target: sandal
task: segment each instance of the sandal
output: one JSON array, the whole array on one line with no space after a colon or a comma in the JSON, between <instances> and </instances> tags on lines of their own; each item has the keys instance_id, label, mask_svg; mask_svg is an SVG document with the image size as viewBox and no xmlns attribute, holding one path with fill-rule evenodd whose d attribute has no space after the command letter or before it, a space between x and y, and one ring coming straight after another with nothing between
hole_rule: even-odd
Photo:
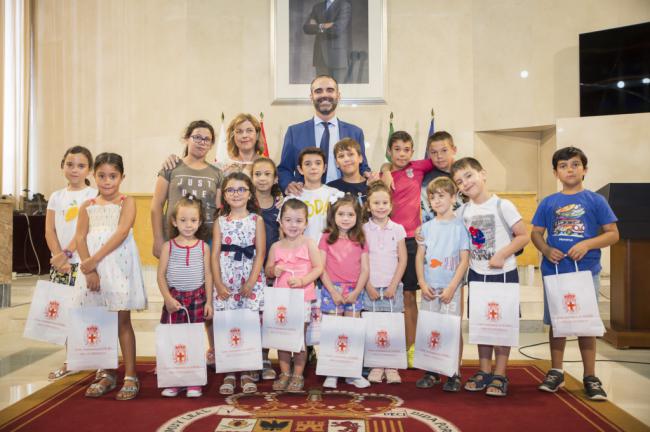
<instances>
[{"instance_id":1,"label":"sandal","mask_svg":"<svg viewBox=\"0 0 650 432\"><path fill-rule=\"evenodd\" d=\"M471 377L468 380L465 384L464 389L471 392L476 392L485 390L488 385L492 379L492 374L480 370ZM473 387L469 386L473 383Z\"/></svg>"},{"instance_id":2,"label":"sandal","mask_svg":"<svg viewBox=\"0 0 650 432\"><path fill-rule=\"evenodd\" d=\"M385 376L384 369L380 368L373 368L368 375L367 378L371 383L381 383Z\"/></svg>"},{"instance_id":3,"label":"sandal","mask_svg":"<svg viewBox=\"0 0 650 432\"><path fill-rule=\"evenodd\" d=\"M53 371L48 374L48 380L54 381L59 379L70 373L71 371L67 369L66 365L64 364L65 365Z\"/></svg>"},{"instance_id":4,"label":"sandal","mask_svg":"<svg viewBox=\"0 0 650 432\"><path fill-rule=\"evenodd\" d=\"M456 374L455 374L451 377L449 377L443 386L443 391L452 392L459 392L461 388L461 379L460 375Z\"/></svg>"},{"instance_id":5,"label":"sandal","mask_svg":"<svg viewBox=\"0 0 650 432\"><path fill-rule=\"evenodd\" d=\"M137 376L126 376L125 374L123 385L119 392L116 395L115 399L119 401L124 401L134 399L138 395L140 388L140 383Z\"/></svg>"},{"instance_id":6,"label":"sandal","mask_svg":"<svg viewBox=\"0 0 650 432\"><path fill-rule=\"evenodd\" d=\"M265 380L275 380L277 376L276 372L275 371L272 367L272 365L270 360L264 360L263 362L262 379Z\"/></svg>"},{"instance_id":7,"label":"sandal","mask_svg":"<svg viewBox=\"0 0 650 432\"><path fill-rule=\"evenodd\" d=\"M417 388L430 388L441 381L438 374L431 372L426 372L421 378L417 380L415 384Z\"/></svg>"},{"instance_id":8,"label":"sandal","mask_svg":"<svg viewBox=\"0 0 650 432\"><path fill-rule=\"evenodd\" d=\"M290 373L281 372L278 379L274 381L272 385L272 389L275 391L285 391L287 388L289 384L291 377Z\"/></svg>"},{"instance_id":9,"label":"sandal","mask_svg":"<svg viewBox=\"0 0 650 432\"><path fill-rule=\"evenodd\" d=\"M491 396L499 397L503 397L507 395L508 383L508 378L502 375L493 375L491 381L486 387L486 395ZM490 391L490 389L494 389L496 391Z\"/></svg>"},{"instance_id":10,"label":"sandal","mask_svg":"<svg viewBox=\"0 0 650 432\"><path fill-rule=\"evenodd\" d=\"M206 352L206 366L212 370L216 370L215 367L215 358L214 349L208 349Z\"/></svg>"},{"instance_id":11,"label":"sandal","mask_svg":"<svg viewBox=\"0 0 650 432\"><path fill-rule=\"evenodd\" d=\"M293 375L290 380L286 389L287 393L302 393L304 390L304 377L300 375Z\"/></svg>"},{"instance_id":12,"label":"sandal","mask_svg":"<svg viewBox=\"0 0 650 432\"><path fill-rule=\"evenodd\" d=\"M87 397L94 398L98 398L115 389L116 385L116 378L114 374L106 371L98 371L96 374L95 379L86 390L85 395Z\"/></svg>"},{"instance_id":13,"label":"sandal","mask_svg":"<svg viewBox=\"0 0 650 432\"><path fill-rule=\"evenodd\" d=\"M257 387L251 376L248 374L242 374L240 378L240 384L242 388L242 392L246 394L253 393L257 392Z\"/></svg>"},{"instance_id":14,"label":"sandal","mask_svg":"<svg viewBox=\"0 0 650 432\"><path fill-rule=\"evenodd\" d=\"M232 395L234 392L236 382L236 378L235 375L230 374L225 377L223 382L219 389L219 393L223 395Z\"/></svg>"}]
</instances>

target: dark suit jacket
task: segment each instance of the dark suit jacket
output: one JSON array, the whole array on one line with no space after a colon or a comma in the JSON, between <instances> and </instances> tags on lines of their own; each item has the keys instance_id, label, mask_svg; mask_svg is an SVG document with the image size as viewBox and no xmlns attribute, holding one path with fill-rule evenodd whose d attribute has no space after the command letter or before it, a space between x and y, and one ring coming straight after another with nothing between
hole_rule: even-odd
<instances>
[{"instance_id":1,"label":"dark suit jacket","mask_svg":"<svg viewBox=\"0 0 650 432\"><path fill-rule=\"evenodd\" d=\"M314 6L311 13L303 26L303 31L307 34L312 34L316 35L314 46L313 65L317 66L319 60L323 59L325 63L323 66L330 68L348 68L348 57L351 49L350 42L351 6L348 0L335 0L327 11L326 8L326 2L318 3ZM332 27L321 32L318 24L332 22L335 24ZM316 21L317 24L309 24L312 19ZM317 55L320 52L322 56Z\"/></svg>"},{"instance_id":2,"label":"dark suit jacket","mask_svg":"<svg viewBox=\"0 0 650 432\"><path fill-rule=\"evenodd\" d=\"M304 147L317 146L315 139L314 120L311 118L304 122L290 126L286 132L282 151L280 164L278 166L279 183L282 191L285 191L289 183L295 181L302 182L303 178L297 170L298 158L300 152ZM360 169L361 174L370 170L365 153L365 143L363 131L358 127L352 124L344 122L338 119L339 131L339 139L349 137L355 140L360 144L363 159ZM333 160L327 163L336 163Z\"/></svg>"}]
</instances>

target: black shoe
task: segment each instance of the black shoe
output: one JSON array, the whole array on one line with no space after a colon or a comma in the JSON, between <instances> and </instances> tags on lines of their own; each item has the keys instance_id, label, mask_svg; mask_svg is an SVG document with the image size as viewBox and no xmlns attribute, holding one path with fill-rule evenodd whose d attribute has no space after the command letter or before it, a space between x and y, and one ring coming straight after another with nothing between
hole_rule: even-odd
<instances>
[{"instance_id":1,"label":"black shoe","mask_svg":"<svg viewBox=\"0 0 650 432\"><path fill-rule=\"evenodd\" d=\"M441 382L440 377L438 373L430 372L427 371L416 383L416 388L430 388L437 384Z\"/></svg>"},{"instance_id":2,"label":"black shoe","mask_svg":"<svg viewBox=\"0 0 650 432\"><path fill-rule=\"evenodd\" d=\"M317 355L316 351L313 346L308 346L307 349L307 363L311 365L316 365L317 361Z\"/></svg>"},{"instance_id":3,"label":"black shoe","mask_svg":"<svg viewBox=\"0 0 650 432\"><path fill-rule=\"evenodd\" d=\"M451 377L449 377L443 386L443 391L452 392L459 392L461 388L461 377L457 374L455 374Z\"/></svg>"},{"instance_id":4,"label":"black shoe","mask_svg":"<svg viewBox=\"0 0 650 432\"><path fill-rule=\"evenodd\" d=\"M556 370L551 369L547 373L542 383L538 387L539 390L547 392L556 392L559 388L564 386L564 373Z\"/></svg>"},{"instance_id":5,"label":"black shoe","mask_svg":"<svg viewBox=\"0 0 650 432\"><path fill-rule=\"evenodd\" d=\"M603 390L601 381L597 377L593 376L588 376L583 378L583 381L585 392L590 400L602 401L607 399L607 393Z\"/></svg>"}]
</instances>

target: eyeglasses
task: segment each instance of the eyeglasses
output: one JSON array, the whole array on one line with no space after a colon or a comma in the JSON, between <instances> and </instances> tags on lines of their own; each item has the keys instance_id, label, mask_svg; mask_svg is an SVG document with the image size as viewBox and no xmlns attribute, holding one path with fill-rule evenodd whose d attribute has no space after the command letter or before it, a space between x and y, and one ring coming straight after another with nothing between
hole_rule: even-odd
<instances>
[{"instance_id":1,"label":"eyeglasses","mask_svg":"<svg viewBox=\"0 0 650 432\"><path fill-rule=\"evenodd\" d=\"M209 137L204 137L200 135L193 135L189 137L193 140L194 143L199 144L204 143L202 144L207 144L211 142L213 138Z\"/></svg>"},{"instance_id":2,"label":"eyeglasses","mask_svg":"<svg viewBox=\"0 0 650 432\"><path fill-rule=\"evenodd\" d=\"M248 128L246 129L237 129L233 132L237 135L251 134L255 134L256 132L256 130L252 128Z\"/></svg>"},{"instance_id":3,"label":"eyeglasses","mask_svg":"<svg viewBox=\"0 0 650 432\"><path fill-rule=\"evenodd\" d=\"M241 195L249 191L249 189L244 187L234 188L230 187L225 189L226 194L230 195L234 195L237 194Z\"/></svg>"}]
</instances>

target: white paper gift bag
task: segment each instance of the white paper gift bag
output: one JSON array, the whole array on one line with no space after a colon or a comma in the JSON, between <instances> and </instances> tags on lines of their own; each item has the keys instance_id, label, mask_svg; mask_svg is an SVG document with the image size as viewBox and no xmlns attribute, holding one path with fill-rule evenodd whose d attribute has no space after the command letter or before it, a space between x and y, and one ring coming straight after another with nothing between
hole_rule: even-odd
<instances>
[{"instance_id":1,"label":"white paper gift bag","mask_svg":"<svg viewBox=\"0 0 650 432\"><path fill-rule=\"evenodd\" d=\"M469 343L500 346L519 346L519 283L506 283L504 273L504 282L470 282L469 297Z\"/></svg>"},{"instance_id":2,"label":"white paper gift bag","mask_svg":"<svg viewBox=\"0 0 650 432\"><path fill-rule=\"evenodd\" d=\"M363 361L365 338L365 319L323 314L321 324L321 338L316 371L317 375L357 378L361 377Z\"/></svg>"},{"instance_id":3,"label":"white paper gift bag","mask_svg":"<svg viewBox=\"0 0 650 432\"><path fill-rule=\"evenodd\" d=\"M177 324L158 324L155 331L156 349L156 363L158 388L174 387L201 386L207 384L205 327L203 323L181 323ZM189 316L188 309L183 308L188 315L189 322Z\"/></svg>"},{"instance_id":4,"label":"white paper gift bag","mask_svg":"<svg viewBox=\"0 0 650 432\"><path fill-rule=\"evenodd\" d=\"M440 373L446 376L452 376L458 372L459 362L459 353L461 329L461 316L431 311L420 308L418 315L413 366L419 369Z\"/></svg>"},{"instance_id":5,"label":"white paper gift bag","mask_svg":"<svg viewBox=\"0 0 650 432\"><path fill-rule=\"evenodd\" d=\"M25 325L23 336L27 338L60 345L64 345L67 337L67 320L68 310L73 294L75 288L71 286L55 283L47 281L39 280L36 286Z\"/></svg>"},{"instance_id":6,"label":"white paper gift bag","mask_svg":"<svg viewBox=\"0 0 650 432\"><path fill-rule=\"evenodd\" d=\"M262 329L262 347L294 352L300 352L304 346L304 332L305 316L304 291L297 289L269 287L265 287L264 294L264 307Z\"/></svg>"},{"instance_id":7,"label":"white paper gift bag","mask_svg":"<svg viewBox=\"0 0 650 432\"><path fill-rule=\"evenodd\" d=\"M310 321L307 327L305 335L305 345L310 346L319 345L320 341L321 325L322 313L319 305L313 303L311 308L311 312Z\"/></svg>"},{"instance_id":8,"label":"white paper gift bag","mask_svg":"<svg viewBox=\"0 0 650 432\"><path fill-rule=\"evenodd\" d=\"M603 335L605 330L599 312L593 277L591 271L579 271L576 262L576 272L558 274L556 265L556 274L544 276L545 291L553 329L553 335L557 337L578 336L594 336L599 337Z\"/></svg>"},{"instance_id":9,"label":"white paper gift bag","mask_svg":"<svg viewBox=\"0 0 650 432\"><path fill-rule=\"evenodd\" d=\"M213 321L215 353L215 368L217 373L262 370L261 334L259 312L247 309L215 311Z\"/></svg>"},{"instance_id":10,"label":"white paper gift bag","mask_svg":"<svg viewBox=\"0 0 650 432\"><path fill-rule=\"evenodd\" d=\"M117 312L112 312L103 307L87 307L69 308L68 321L67 356L67 368L73 371L95 369L115 369L118 365L118 323Z\"/></svg>"},{"instance_id":11,"label":"white paper gift bag","mask_svg":"<svg viewBox=\"0 0 650 432\"><path fill-rule=\"evenodd\" d=\"M367 367L401 369L405 369L407 365L405 334L405 326L403 313L384 312L363 312L363 317L366 322L366 333L364 351L364 360L363 365ZM390 303L392 309L392 300Z\"/></svg>"}]
</instances>

